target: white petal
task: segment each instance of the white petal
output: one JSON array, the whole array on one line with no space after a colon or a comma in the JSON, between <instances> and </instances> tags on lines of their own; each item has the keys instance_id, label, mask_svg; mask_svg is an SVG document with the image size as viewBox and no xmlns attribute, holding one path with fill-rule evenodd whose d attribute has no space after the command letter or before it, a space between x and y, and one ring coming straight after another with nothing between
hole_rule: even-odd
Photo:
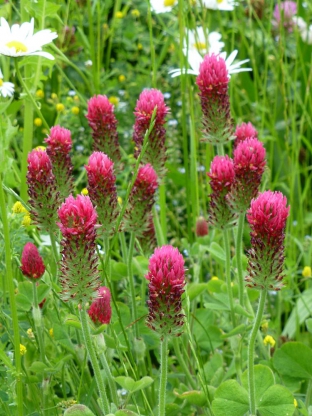
<instances>
[{"instance_id":1,"label":"white petal","mask_svg":"<svg viewBox=\"0 0 312 416\"><path fill-rule=\"evenodd\" d=\"M23 54L26 55L30 55L32 56L36 55L44 57L50 60L54 60L55 58L52 54L42 51L36 51L38 52L34 52L27 54Z\"/></svg>"},{"instance_id":2,"label":"white petal","mask_svg":"<svg viewBox=\"0 0 312 416\"><path fill-rule=\"evenodd\" d=\"M226 64L228 67L231 66L232 63L235 59L237 55L238 51L239 50L234 50L228 57L226 60Z\"/></svg>"}]
</instances>

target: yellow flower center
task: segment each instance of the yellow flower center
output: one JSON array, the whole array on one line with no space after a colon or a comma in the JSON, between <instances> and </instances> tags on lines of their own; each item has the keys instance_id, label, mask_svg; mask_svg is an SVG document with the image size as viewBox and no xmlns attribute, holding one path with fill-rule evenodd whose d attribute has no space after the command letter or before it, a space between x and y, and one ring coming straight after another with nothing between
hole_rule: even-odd
<instances>
[{"instance_id":1,"label":"yellow flower center","mask_svg":"<svg viewBox=\"0 0 312 416\"><path fill-rule=\"evenodd\" d=\"M164 0L163 6L164 5L165 7L169 7L174 5L176 0Z\"/></svg>"},{"instance_id":2,"label":"yellow flower center","mask_svg":"<svg viewBox=\"0 0 312 416\"><path fill-rule=\"evenodd\" d=\"M217 0L217 4L218 2L219 4L224 2L222 1L224 0Z\"/></svg>"},{"instance_id":3,"label":"yellow flower center","mask_svg":"<svg viewBox=\"0 0 312 416\"><path fill-rule=\"evenodd\" d=\"M0 88L3 84L3 81L4 80L0 79Z\"/></svg>"},{"instance_id":4,"label":"yellow flower center","mask_svg":"<svg viewBox=\"0 0 312 416\"><path fill-rule=\"evenodd\" d=\"M205 50L207 48L205 43L203 42L197 42L193 45L198 51L203 50Z\"/></svg>"},{"instance_id":5,"label":"yellow flower center","mask_svg":"<svg viewBox=\"0 0 312 416\"><path fill-rule=\"evenodd\" d=\"M16 53L21 52L27 52L28 49L27 48L24 44L18 41L13 41L15 40L8 42L6 45L7 47L12 48L14 47L16 51Z\"/></svg>"}]
</instances>

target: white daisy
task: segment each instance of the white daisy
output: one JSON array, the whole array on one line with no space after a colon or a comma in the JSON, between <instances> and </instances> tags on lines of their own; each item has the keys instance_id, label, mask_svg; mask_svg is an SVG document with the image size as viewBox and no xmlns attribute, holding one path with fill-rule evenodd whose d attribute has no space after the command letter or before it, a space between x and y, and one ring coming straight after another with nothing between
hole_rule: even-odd
<instances>
[{"instance_id":1,"label":"white daisy","mask_svg":"<svg viewBox=\"0 0 312 416\"><path fill-rule=\"evenodd\" d=\"M188 58L189 63L191 67L190 69L175 69L168 72L173 77L179 76L186 73L186 74L199 75L199 71L200 65L203 60L202 56L198 52L194 50L193 51L189 51ZM234 50L226 59L226 51L219 54L220 57L225 60L226 65L229 75L241 72L252 71L252 68L241 68L241 64L242 65L250 61L248 59L244 60L233 64L239 50Z\"/></svg>"},{"instance_id":2,"label":"white daisy","mask_svg":"<svg viewBox=\"0 0 312 416\"><path fill-rule=\"evenodd\" d=\"M303 41L307 43L308 44L312 44L312 25L308 26L308 24L304 21L302 17L294 16L293 19L293 21L297 27L298 30Z\"/></svg>"},{"instance_id":3,"label":"white daisy","mask_svg":"<svg viewBox=\"0 0 312 416\"><path fill-rule=\"evenodd\" d=\"M14 93L14 84L10 82L4 82L3 79L3 75L1 69L0 70L0 95L4 97L12 97Z\"/></svg>"},{"instance_id":4,"label":"white daisy","mask_svg":"<svg viewBox=\"0 0 312 416\"><path fill-rule=\"evenodd\" d=\"M217 32L213 32L209 33L205 31L203 27L199 26L194 30L187 30L188 50L190 51L195 50L204 55L208 53L208 52L217 54L220 53L224 46L224 42L221 42L221 34ZM184 49L187 49L185 43Z\"/></svg>"},{"instance_id":5,"label":"white daisy","mask_svg":"<svg viewBox=\"0 0 312 416\"><path fill-rule=\"evenodd\" d=\"M202 0L203 5L207 8L210 9L216 10L231 11L233 10L236 4L235 0Z\"/></svg>"},{"instance_id":6,"label":"white daisy","mask_svg":"<svg viewBox=\"0 0 312 416\"><path fill-rule=\"evenodd\" d=\"M171 11L172 7L177 3L177 0L150 0L151 8L155 13L163 13Z\"/></svg>"},{"instance_id":7,"label":"white daisy","mask_svg":"<svg viewBox=\"0 0 312 416\"><path fill-rule=\"evenodd\" d=\"M32 18L30 22L25 22L21 25L15 24L10 28L8 22L1 16L0 23L0 54L13 57L18 57L32 55L38 55L54 61L54 57L49 53L42 51L42 46L49 43L59 35L49 29L41 30L34 34L34 19Z\"/></svg>"}]
</instances>

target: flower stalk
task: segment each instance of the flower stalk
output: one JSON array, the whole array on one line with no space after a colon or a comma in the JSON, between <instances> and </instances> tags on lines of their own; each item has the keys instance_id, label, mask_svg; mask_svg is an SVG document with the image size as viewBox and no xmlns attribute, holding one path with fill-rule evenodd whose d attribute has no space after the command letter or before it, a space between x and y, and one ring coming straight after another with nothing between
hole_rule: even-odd
<instances>
[{"instance_id":1,"label":"flower stalk","mask_svg":"<svg viewBox=\"0 0 312 416\"><path fill-rule=\"evenodd\" d=\"M165 416L166 390L167 379L168 357L168 338L169 337L165 336L164 337L160 344L160 375L159 398L159 403L158 416Z\"/></svg>"}]
</instances>

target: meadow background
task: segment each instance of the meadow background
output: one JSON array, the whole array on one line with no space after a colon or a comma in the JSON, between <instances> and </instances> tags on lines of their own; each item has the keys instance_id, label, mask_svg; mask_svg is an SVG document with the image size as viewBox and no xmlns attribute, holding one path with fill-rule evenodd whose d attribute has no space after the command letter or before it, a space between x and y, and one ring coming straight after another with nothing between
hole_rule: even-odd
<instances>
[{"instance_id":1,"label":"meadow background","mask_svg":"<svg viewBox=\"0 0 312 416\"><path fill-rule=\"evenodd\" d=\"M208 32L220 32L227 56L237 48L237 60L249 59L247 65L253 71L232 74L229 86L231 113L235 124L251 121L267 151L267 166L260 190L282 191L291 207L286 229L285 252L285 287L279 292L269 293L261 334L263 339L270 334L276 345L258 345L256 360L274 374L275 382L284 386L297 401L293 408L259 411L261 415L312 414L312 294L311 280L312 252L312 93L312 47L295 26L291 32L282 25L274 25L273 12L277 2L268 0L238 1L233 11L213 10L198 2L179 0L169 12L156 14L147 1L46 0L26 1L6 1L0 7L0 15L11 24L35 19L35 29L51 28L59 36L46 48L56 59L51 61L41 57L10 58L0 54L0 63L5 80L14 83L15 91L12 99L0 97L0 159L5 207L0 224L0 404L0 415L60 415L74 403L83 403L97 415L101 414L93 371L88 361L76 308L59 300L60 285L50 277L54 262L49 237L38 231L35 225L23 222L25 215L12 212L13 205L20 197L27 206L26 172L22 162L25 151L42 145L49 132L33 105L34 100L49 127L60 125L71 131L73 140L72 159L74 167L75 191L78 195L87 185L85 166L92 151L91 130L86 119L87 101L96 94L105 94L115 107L123 167L117 174L117 187L120 205L124 202L135 164L133 139L134 107L143 88L157 88L163 93L170 110L166 124L167 172L153 211L159 245L167 243L177 247L185 258L187 287L184 305L187 321L184 335L169 342L168 377L166 395L166 415L188 415L243 416L248 410L234 410L237 403L222 411L210 406L216 391L225 381L237 378L245 380L235 364L239 353L242 373L246 368L246 348L252 316L240 312L241 327L235 331L230 325L226 294L222 233L210 227L207 236L196 236L196 222L201 215L207 220L209 181L206 174L217 151L210 144L202 143L202 113L194 74L171 78L169 70L188 66L182 49L187 30L201 26ZM127 256L122 247L123 240L118 236L111 247L110 280L114 298L112 323L99 330L90 323L99 361L104 353L116 380L118 402L111 407L111 415L156 415L159 378L159 337L145 325L147 291L146 274L149 254L135 250L132 264L135 282L135 296L139 321L133 324L128 274ZM39 302L46 301L41 309L46 360L41 360L32 312L34 300L31 285L19 271L22 248L29 241L35 242L44 260L47 270L38 287ZM289 341L297 341L297 355L288 367L274 358L274 353ZM308 23L312 21L312 3L297 1L297 14ZM5 251L4 211L8 222L10 245L11 283ZM233 293L237 296L234 231L231 238ZM21 367L16 367L16 335L26 350L20 349ZM246 222L243 238L245 252L250 246L249 229ZM258 291L249 290L249 297L253 307L257 305ZM14 59L18 59L24 85L17 77ZM245 393L234 389L231 396L243 397ZM131 377L138 384L134 385L124 376Z\"/></svg>"}]
</instances>

